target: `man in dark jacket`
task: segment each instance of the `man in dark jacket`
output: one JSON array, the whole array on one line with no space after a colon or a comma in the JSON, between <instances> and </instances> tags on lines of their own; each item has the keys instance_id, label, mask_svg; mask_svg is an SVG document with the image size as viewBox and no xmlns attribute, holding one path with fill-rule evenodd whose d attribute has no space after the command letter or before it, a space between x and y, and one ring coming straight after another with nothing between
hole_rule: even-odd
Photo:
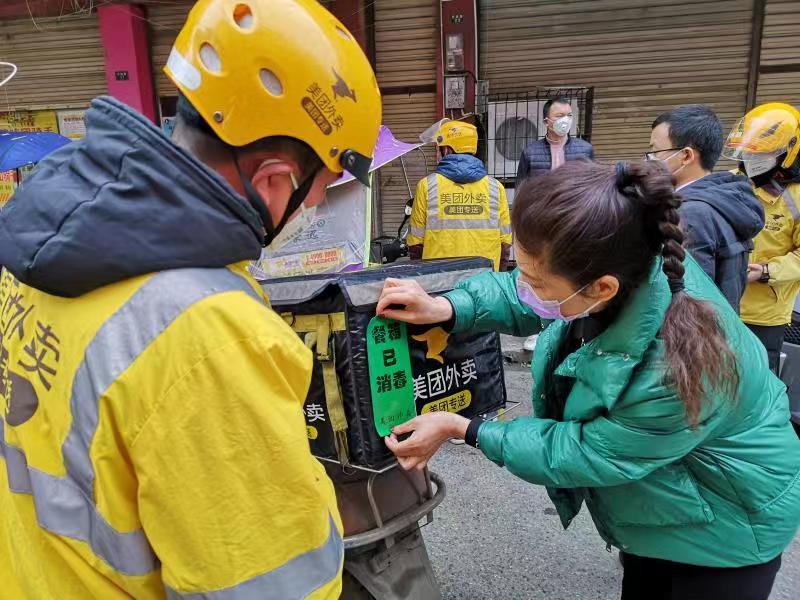
<instances>
[{"instance_id":1,"label":"man in dark jacket","mask_svg":"<svg viewBox=\"0 0 800 600\"><path fill-rule=\"evenodd\" d=\"M747 283L748 259L753 246L753 239L764 227L764 210L752 191L747 178L728 172L711 173L721 153L723 142L723 131L719 120L711 108L703 105L687 105L678 107L659 116L653 123L650 144L650 152L646 153L647 160L661 160L676 180L676 191L683 196L684 201L679 211L682 224L688 239L687 248L737 312Z\"/></svg>"},{"instance_id":2,"label":"man in dark jacket","mask_svg":"<svg viewBox=\"0 0 800 600\"><path fill-rule=\"evenodd\" d=\"M572 106L569 99L560 97L556 99L547 100L543 108L543 113L547 129L546 136L529 144L523 151L519 161L516 185L519 186L527 177L534 177L556 168L566 161L582 158L594 159L594 152L591 144L579 138L574 138L569 135L573 124Z\"/></svg>"}]
</instances>

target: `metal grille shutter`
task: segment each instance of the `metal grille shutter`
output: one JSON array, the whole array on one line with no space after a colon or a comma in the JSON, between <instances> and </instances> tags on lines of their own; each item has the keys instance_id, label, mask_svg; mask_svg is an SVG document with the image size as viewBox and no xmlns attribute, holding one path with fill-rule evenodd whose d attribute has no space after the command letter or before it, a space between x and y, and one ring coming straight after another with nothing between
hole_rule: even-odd
<instances>
[{"instance_id":1,"label":"metal grille shutter","mask_svg":"<svg viewBox=\"0 0 800 600\"><path fill-rule=\"evenodd\" d=\"M680 104L702 103L711 105L728 129L745 110L753 9L753 0L679 1L657 0L481 0L479 30L481 77L489 80L490 93L563 85L595 86L592 140L599 160L639 159L648 146L652 121L662 112Z\"/></svg>"},{"instance_id":2,"label":"metal grille shutter","mask_svg":"<svg viewBox=\"0 0 800 600\"><path fill-rule=\"evenodd\" d=\"M417 183L435 168L436 164L435 150L433 146L422 147L422 152L412 152L403 159L408 179L407 185L399 160L380 169L379 187L380 219L383 232L388 235L395 235L404 217L404 207L409 198L409 185L412 195ZM419 93L408 95L388 95L383 97L383 121L392 131L397 138L411 142L418 140L421 132L436 121L436 93Z\"/></svg>"},{"instance_id":3,"label":"metal grille shutter","mask_svg":"<svg viewBox=\"0 0 800 600\"><path fill-rule=\"evenodd\" d=\"M163 0L145 0L146 16L149 23L151 42L151 58L153 69L153 79L155 83L155 89L158 97L164 97L177 96L177 89L163 71L175 40L183 26L190 10L195 3L194 0L171 0L162 4ZM330 2L324 0L321 4L329 8Z\"/></svg>"},{"instance_id":4,"label":"metal grille shutter","mask_svg":"<svg viewBox=\"0 0 800 600\"><path fill-rule=\"evenodd\" d=\"M759 74L757 93L757 103L776 101L788 102L800 108L800 55L797 36L800 31L800 2L796 0L767 0L761 50L760 71L766 67L767 71ZM769 72L776 67L787 72Z\"/></svg>"},{"instance_id":5,"label":"metal grille shutter","mask_svg":"<svg viewBox=\"0 0 800 600\"><path fill-rule=\"evenodd\" d=\"M436 121L437 110L436 95L436 68L438 40L438 3L431 0L376 0L375 5L375 52L377 77L383 94L383 121L399 139L411 142L418 141L420 133ZM405 180L399 162L384 168L380 172L379 197L382 232L394 235L402 220L404 206L409 196ZM418 180L436 166L432 151L428 151L427 165L421 153L412 153L405 160L412 194Z\"/></svg>"},{"instance_id":6,"label":"metal grille shutter","mask_svg":"<svg viewBox=\"0 0 800 600\"><path fill-rule=\"evenodd\" d=\"M51 19L37 20L38 27L29 19L0 21L0 60L12 62L18 66L18 73L0 89L0 110L29 110L66 107L84 107L89 105L91 99L107 92L104 58L97 15L93 13L71 16L59 20Z\"/></svg>"},{"instance_id":7,"label":"metal grille shutter","mask_svg":"<svg viewBox=\"0 0 800 600\"><path fill-rule=\"evenodd\" d=\"M146 17L149 23L151 44L151 61L153 69L153 79L157 96L162 97L177 96L177 89L164 73L163 68L166 64L175 39L180 31L194 2L189 1L164 4L152 4L146 5Z\"/></svg>"}]
</instances>

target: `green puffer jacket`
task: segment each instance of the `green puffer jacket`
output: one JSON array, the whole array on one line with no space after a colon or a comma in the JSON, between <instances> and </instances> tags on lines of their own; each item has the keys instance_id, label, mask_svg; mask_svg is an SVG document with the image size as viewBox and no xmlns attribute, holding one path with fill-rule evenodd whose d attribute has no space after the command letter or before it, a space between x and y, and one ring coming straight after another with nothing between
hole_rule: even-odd
<instances>
[{"instance_id":1,"label":"green puffer jacket","mask_svg":"<svg viewBox=\"0 0 800 600\"><path fill-rule=\"evenodd\" d=\"M565 322L545 323L532 359L534 417L521 417L509 422L486 422L479 429L479 446L488 458L529 482L545 485L566 529L585 501L603 540L632 554L712 567L736 567L763 563L776 557L790 544L800 524L800 444L791 427L785 387L768 369L765 351L698 265L687 257L686 290L691 296L712 302L739 361L741 381L736 401L713 394L706 399L697 429L690 428L683 405L672 388L664 384L663 342L658 336L671 295L658 258L645 285L639 287L615 321L603 333L558 364L553 364L567 327ZM447 295L455 310L455 331L495 331L520 336L536 333L544 324L519 301L515 290L516 273L486 273L465 281ZM564 408L564 421L556 421L544 390L553 373L575 379Z\"/></svg>"}]
</instances>

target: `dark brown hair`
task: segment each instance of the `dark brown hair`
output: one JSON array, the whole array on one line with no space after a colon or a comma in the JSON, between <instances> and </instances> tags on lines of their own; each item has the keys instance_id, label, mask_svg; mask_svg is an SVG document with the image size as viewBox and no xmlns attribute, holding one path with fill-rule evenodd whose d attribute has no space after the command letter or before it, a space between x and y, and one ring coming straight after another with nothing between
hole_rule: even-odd
<instances>
[{"instance_id":1,"label":"dark brown hair","mask_svg":"<svg viewBox=\"0 0 800 600\"><path fill-rule=\"evenodd\" d=\"M606 275L616 276L621 288L609 309L617 311L646 279L654 259L660 254L663 258L663 270L668 279L672 297L660 334L665 344L667 376L685 405L688 419L693 427L697 424L707 387L735 394L739 380L737 364L712 305L688 296L684 289L684 238L677 211L681 201L665 168L658 161L621 163L615 167L582 160L569 162L558 169L525 183L516 194L512 217L512 223L517 243L527 253L545 261L550 271L567 279L579 289Z\"/></svg>"}]
</instances>

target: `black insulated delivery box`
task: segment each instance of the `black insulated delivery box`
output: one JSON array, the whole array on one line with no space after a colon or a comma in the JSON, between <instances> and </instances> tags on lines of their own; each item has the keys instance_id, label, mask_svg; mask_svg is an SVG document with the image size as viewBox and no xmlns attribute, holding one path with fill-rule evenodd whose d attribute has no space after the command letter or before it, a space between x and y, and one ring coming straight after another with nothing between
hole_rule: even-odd
<instances>
[{"instance_id":1,"label":"black insulated delivery box","mask_svg":"<svg viewBox=\"0 0 800 600\"><path fill-rule=\"evenodd\" d=\"M314 352L314 371L304 409L311 448L315 456L378 470L394 460L374 426L366 334L386 278L415 279L430 294L439 294L452 290L459 281L490 269L490 261L477 258L464 258L402 263L346 273L303 276L271 280L261 283L275 309ZM505 406L506 396L500 341L498 333L450 334L435 326L406 326L417 414L439 410L456 412L468 418L496 411Z\"/></svg>"}]
</instances>

